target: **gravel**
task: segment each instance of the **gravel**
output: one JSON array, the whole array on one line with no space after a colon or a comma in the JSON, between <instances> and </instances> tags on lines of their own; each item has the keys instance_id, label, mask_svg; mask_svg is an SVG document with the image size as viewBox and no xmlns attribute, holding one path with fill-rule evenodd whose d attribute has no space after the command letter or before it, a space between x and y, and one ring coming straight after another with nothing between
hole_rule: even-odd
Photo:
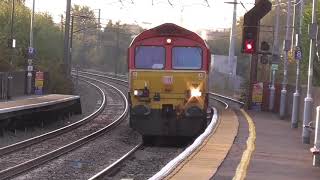
<instances>
[{"instance_id":1,"label":"gravel","mask_svg":"<svg viewBox=\"0 0 320 180\"><path fill-rule=\"evenodd\" d=\"M133 156L131 157L129 161L127 161L123 164L121 168L121 172L118 173L114 176L104 177L104 179L133 179L138 180L147 179L151 177L159 171L170 161L180 154L184 149L184 147L182 148L170 147L144 147L144 148L135 152Z\"/></svg>"},{"instance_id":2,"label":"gravel","mask_svg":"<svg viewBox=\"0 0 320 180\"><path fill-rule=\"evenodd\" d=\"M112 163L125 154L138 144L141 140L140 135L136 132L129 128L128 121L125 121L117 127L111 131L101 136L95 140L63 156L25 174L23 174L13 179L25 180L29 179L32 180L55 179L78 179L80 180L89 178L100 171L105 168Z\"/></svg>"}]
</instances>

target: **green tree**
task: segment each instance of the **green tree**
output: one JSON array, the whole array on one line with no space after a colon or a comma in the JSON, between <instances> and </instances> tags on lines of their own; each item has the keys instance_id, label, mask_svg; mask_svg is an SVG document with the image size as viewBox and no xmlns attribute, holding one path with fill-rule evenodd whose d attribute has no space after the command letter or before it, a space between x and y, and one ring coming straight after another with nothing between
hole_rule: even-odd
<instances>
[{"instance_id":1,"label":"green tree","mask_svg":"<svg viewBox=\"0 0 320 180\"><path fill-rule=\"evenodd\" d=\"M51 16L45 13L35 13L34 30L34 46L36 50L36 56L34 59L34 66L36 70L48 71L50 79L50 87L51 92L62 93L71 93L71 83L65 78L65 73L61 67L62 63L63 45L63 40L62 31L54 23ZM12 9L11 8L11 1L0 0L0 71L25 70L27 65L26 60L27 60L26 51L29 45L29 38L30 20L31 10L25 6L24 1L16 1L13 30L13 35L16 40L16 48L12 50L7 47L7 42L10 36L11 21L10 21ZM8 62L12 56L12 65Z\"/></svg>"},{"instance_id":2,"label":"green tree","mask_svg":"<svg viewBox=\"0 0 320 180\"><path fill-rule=\"evenodd\" d=\"M86 7L79 6L75 6L73 12L74 14L78 14L80 16L84 16L80 13L89 14L90 18L86 18L87 22L77 23L74 29L80 29L80 31L74 34L73 63L79 65L84 68L93 68L111 72L123 73L127 71L127 49L132 39L132 32L130 32L130 26L119 22L113 23L110 19L102 31L100 26L97 25L97 19L91 9Z\"/></svg>"}]
</instances>

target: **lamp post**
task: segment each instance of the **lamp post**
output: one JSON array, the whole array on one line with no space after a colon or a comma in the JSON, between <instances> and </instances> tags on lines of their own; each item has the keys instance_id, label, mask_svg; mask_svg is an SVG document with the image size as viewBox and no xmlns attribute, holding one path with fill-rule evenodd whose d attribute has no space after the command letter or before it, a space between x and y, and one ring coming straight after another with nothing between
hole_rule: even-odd
<instances>
[{"instance_id":1,"label":"lamp post","mask_svg":"<svg viewBox=\"0 0 320 180\"><path fill-rule=\"evenodd\" d=\"M234 2L224 2L228 4L233 4L233 20L231 29L230 34L230 44L229 48L228 63L229 70L228 81L228 87L229 85L232 86L233 84L233 82L231 82L234 76L233 68L234 68L233 64L236 62L234 62L235 56L235 46L236 40L235 36L236 28L236 22L237 8L237 4L238 4L237 0L234 0Z\"/></svg>"},{"instance_id":2,"label":"lamp post","mask_svg":"<svg viewBox=\"0 0 320 180\"><path fill-rule=\"evenodd\" d=\"M70 19L71 1L72 0L67 0L66 9L66 17L65 28L64 45L64 60L66 73L68 77L69 79L71 75L69 69L70 71L70 54L69 56L70 50Z\"/></svg>"},{"instance_id":3,"label":"lamp post","mask_svg":"<svg viewBox=\"0 0 320 180\"><path fill-rule=\"evenodd\" d=\"M34 16L35 4L35 0L33 0L33 6L31 14L30 27L30 38L28 52L28 59L27 76L27 94L31 94L32 88L32 74L33 68L32 64L33 58L35 51L34 53L33 42L33 28Z\"/></svg>"},{"instance_id":4,"label":"lamp post","mask_svg":"<svg viewBox=\"0 0 320 180\"><path fill-rule=\"evenodd\" d=\"M288 54L291 48L291 40L289 36L289 30L291 11L291 0L288 0L287 5L287 11L286 28L286 32L284 44L284 52L285 50L284 59L284 68L281 94L280 101L280 119L284 119L285 118L286 106L286 101L287 89L286 89L288 78Z\"/></svg>"},{"instance_id":5,"label":"lamp post","mask_svg":"<svg viewBox=\"0 0 320 180\"><path fill-rule=\"evenodd\" d=\"M70 73L71 69L72 56L73 44L73 35L74 31L73 33L74 23L74 17L75 16L71 15L71 33L69 45L69 60L70 62L69 63L68 70Z\"/></svg>"},{"instance_id":6,"label":"lamp post","mask_svg":"<svg viewBox=\"0 0 320 180\"><path fill-rule=\"evenodd\" d=\"M276 0L276 8L275 25L274 35L273 50L273 63L277 64L278 62L279 64L279 40L278 36L279 32L279 25L280 11L280 7L279 0ZM271 112L274 108L275 92L275 78L276 70L274 69L272 69L272 74L270 91L269 102L269 109Z\"/></svg>"},{"instance_id":7,"label":"lamp post","mask_svg":"<svg viewBox=\"0 0 320 180\"><path fill-rule=\"evenodd\" d=\"M14 21L15 5L15 0L12 0L12 4L11 19L10 37L10 38L8 42L8 46L10 49L10 57L9 55L10 66L12 66L13 54L13 50L16 46L16 40L14 39L13 32ZM11 92L12 80L13 78L11 72L8 73L7 86L7 99L11 99Z\"/></svg>"},{"instance_id":8,"label":"lamp post","mask_svg":"<svg viewBox=\"0 0 320 180\"><path fill-rule=\"evenodd\" d=\"M236 24L237 6L237 0L234 0L233 9L233 17L232 28L230 34L230 39L229 54L228 59L229 65L230 71L229 69L229 74L231 81L232 81L235 74L234 75L233 68L234 70L235 56L235 50L236 36L235 38L236 30ZM234 85L233 84L233 82L230 83L232 84L230 85ZM233 90L233 86L232 87Z\"/></svg>"},{"instance_id":9,"label":"lamp post","mask_svg":"<svg viewBox=\"0 0 320 180\"><path fill-rule=\"evenodd\" d=\"M293 105L292 109L291 126L292 128L296 128L298 127L299 113L300 95L299 91L300 83L300 62L302 58L302 54L300 52L300 57L295 57L297 58L296 61L296 85L295 92L293 95ZM296 51L298 51L297 47L298 48L302 47L301 46L301 36L302 32L303 14L304 4L304 0L300 0L300 7L299 14L297 17L297 23L296 23L298 27L297 32L296 39ZM296 0L296 4L297 2L297 0Z\"/></svg>"},{"instance_id":10,"label":"lamp post","mask_svg":"<svg viewBox=\"0 0 320 180\"><path fill-rule=\"evenodd\" d=\"M313 69L313 62L315 55L315 51L317 36L318 31L317 20L317 15L316 15L318 0L313 0L312 17L312 22L309 27L310 47L309 58L308 77L307 96L304 101L305 102L304 106L303 127L302 138L302 142L305 144L310 144L310 132L308 128L310 121L311 123L312 117L313 102L312 93L312 89Z\"/></svg>"}]
</instances>

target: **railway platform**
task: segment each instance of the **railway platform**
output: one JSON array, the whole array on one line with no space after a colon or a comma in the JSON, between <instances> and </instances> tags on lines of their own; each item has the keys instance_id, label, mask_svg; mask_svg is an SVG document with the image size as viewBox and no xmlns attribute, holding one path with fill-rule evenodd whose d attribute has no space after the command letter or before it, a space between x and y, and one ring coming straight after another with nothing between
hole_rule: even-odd
<instances>
[{"instance_id":1,"label":"railway platform","mask_svg":"<svg viewBox=\"0 0 320 180\"><path fill-rule=\"evenodd\" d=\"M312 156L310 149L313 145L313 139L311 139L311 144L306 145L302 143L301 136L302 128L292 129L289 120L280 120L278 115L273 113L266 112L246 111L241 110L236 112L237 116L231 115L229 111L222 112L220 119L220 124L218 124L214 133L204 142L202 146L198 149L174 170L166 179L207 179L222 180L237 179L260 180L302 180L320 180L320 168L312 167ZM236 137L233 136L234 132Z\"/></svg>"},{"instance_id":2,"label":"railway platform","mask_svg":"<svg viewBox=\"0 0 320 180\"><path fill-rule=\"evenodd\" d=\"M236 115L233 111L227 110L221 113L223 113L215 129L214 128L214 133L209 136L202 144L200 148L190 155L189 158L179 165L166 179L209 179L217 170L227 155L228 152L232 145L238 130L238 123Z\"/></svg>"},{"instance_id":3,"label":"railway platform","mask_svg":"<svg viewBox=\"0 0 320 180\"><path fill-rule=\"evenodd\" d=\"M47 95L27 96L19 97L9 101L0 101L0 127L1 129L8 126L16 126L28 123L27 121L41 118L44 119L48 119L53 118L59 115L70 113L75 114L81 114L81 105L79 96L70 95L52 94Z\"/></svg>"},{"instance_id":4,"label":"railway platform","mask_svg":"<svg viewBox=\"0 0 320 180\"><path fill-rule=\"evenodd\" d=\"M295 129L290 128L290 120L279 120L278 115L264 112L249 112L255 123L257 136L256 137L256 149L251 160L249 169L248 170L247 179L257 180L262 179L269 179L280 180L284 179L297 180L320 180L320 168L312 167L312 155L310 151L310 147L313 146L313 135L309 145L302 144L301 132L302 132L301 128Z\"/></svg>"},{"instance_id":5,"label":"railway platform","mask_svg":"<svg viewBox=\"0 0 320 180\"><path fill-rule=\"evenodd\" d=\"M294 129L290 128L290 120L280 120L277 114L266 112L249 111L248 113L254 122L256 135L255 145L255 149L251 157L244 157L241 161L249 161L246 171L245 179L252 180L265 180L269 179L276 180L302 180L300 179L309 180L320 180L320 168L312 167L312 155L310 152L310 147L313 146L313 138L310 145L302 144L301 136L302 128ZM240 127L237 139L236 139L234 144L225 160L220 167L217 173L213 177L212 179L225 179L232 178L239 170L234 167L240 163L240 153L239 150L246 148L245 140L248 135L246 128ZM244 124L246 126L241 118L239 118L240 124Z\"/></svg>"}]
</instances>

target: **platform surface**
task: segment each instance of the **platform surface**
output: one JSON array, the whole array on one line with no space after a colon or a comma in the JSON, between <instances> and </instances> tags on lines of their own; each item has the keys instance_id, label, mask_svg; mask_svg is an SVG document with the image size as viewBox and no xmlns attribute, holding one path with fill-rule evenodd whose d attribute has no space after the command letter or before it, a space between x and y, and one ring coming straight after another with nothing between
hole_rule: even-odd
<instances>
[{"instance_id":1,"label":"platform surface","mask_svg":"<svg viewBox=\"0 0 320 180\"><path fill-rule=\"evenodd\" d=\"M279 120L279 115L265 112L254 112L252 111L248 113L253 118L256 128L256 149L251 160L246 180L263 180L267 179L278 180L320 180L320 168L312 167L312 155L309 150L312 145L313 147L313 137L310 145L306 145L302 144L301 135L302 131L301 128L295 129L291 129L291 125L289 120Z\"/></svg>"},{"instance_id":2,"label":"platform surface","mask_svg":"<svg viewBox=\"0 0 320 180\"><path fill-rule=\"evenodd\" d=\"M204 142L202 146L199 150L194 152L192 155L173 171L173 173L166 178L168 179L179 179L183 180L188 179L198 179L196 180L205 179L209 179L216 171L227 155L232 145L238 130L238 120L236 114L231 110L227 110L222 112L221 118L217 128L214 133L215 134L210 135L208 139Z\"/></svg>"},{"instance_id":3,"label":"platform surface","mask_svg":"<svg viewBox=\"0 0 320 180\"><path fill-rule=\"evenodd\" d=\"M80 98L79 96L69 95L53 94L48 95L36 96L31 97L27 96L13 100L8 101L0 102L0 114L13 112L15 111L26 110L34 108L38 108L46 106L53 105L69 101L75 100Z\"/></svg>"}]
</instances>

